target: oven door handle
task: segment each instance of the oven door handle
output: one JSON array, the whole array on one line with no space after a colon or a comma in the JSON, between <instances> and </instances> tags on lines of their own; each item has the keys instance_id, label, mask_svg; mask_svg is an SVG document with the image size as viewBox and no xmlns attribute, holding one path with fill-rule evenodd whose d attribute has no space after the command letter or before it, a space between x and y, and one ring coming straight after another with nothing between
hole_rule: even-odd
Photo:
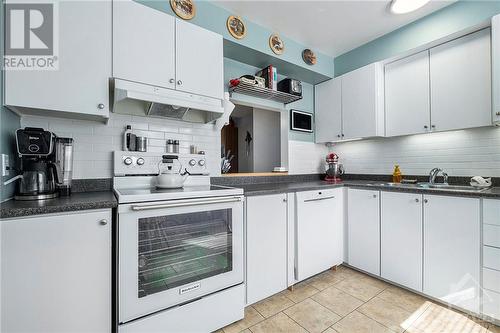
<instances>
[{"instance_id":1,"label":"oven door handle","mask_svg":"<svg viewBox=\"0 0 500 333\"><path fill-rule=\"evenodd\" d=\"M168 202L151 204L147 204L133 205L131 208L132 210L137 211L156 209L172 208L190 206L212 204L238 202L242 201L242 197L220 197L218 198L214 198L208 199L204 198L200 199L180 200L172 202Z\"/></svg>"}]
</instances>

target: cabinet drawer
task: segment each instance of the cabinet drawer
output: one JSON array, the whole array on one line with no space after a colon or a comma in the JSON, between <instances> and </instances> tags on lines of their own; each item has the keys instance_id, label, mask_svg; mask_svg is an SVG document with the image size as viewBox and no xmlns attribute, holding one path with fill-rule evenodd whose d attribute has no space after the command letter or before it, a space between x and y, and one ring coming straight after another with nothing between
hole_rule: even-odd
<instances>
[{"instance_id":1,"label":"cabinet drawer","mask_svg":"<svg viewBox=\"0 0 500 333\"><path fill-rule=\"evenodd\" d=\"M491 269L485 268L483 268L483 288L491 290L500 293L500 271L496 271Z\"/></svg>"},{"instance_id":2,"label":"cabinet drawer","mask_svg":"<svg viewBox=\"0 0 500 333\"><path fill-rule=\"evenodd\" d=\"M483 204L483 223L486 224L496 225L500 226L500 200L488 199L484 199Z\"/></svg>"},{"instance_id":3,"label":"cabinet drawer","mask_svg":"<svg viewBox=\"0 0 500 333\"><path fill-rule=\"evenodd\" d=\"M487 268L495 269L500 271L500 249L488 246L483 246L483 266Z\"/></svg>"},{"instance_id":4,"label":"cabinet drawer","mask_svg":"<svg viewBox=\"0 0 500 333\"><path fill-rule=\"evenodd\" d=\"M486 245L500 248L500 226L486 224L484 225L483 226L483 241L484 245Z\"/></svg>"},{"instance_id":5,"label":"cabinet drawer","mask_svg":"<svg viewBox=\"0 0 500 333\"><path fill-rule=\"evenodd\" d=\"M301 192L297 192L297 200L300 201L304 201L306 202L320 200L325 199L334 198L340 194L339 189L326 189L324 190L307 191Z\"/></svg>"},{"instance_id":6,"label":"cabinet drawer","mask_svg":"<svg viewBox=\"0 0 500 333\"><path fill-rule=\"evenodd\" d=\"M483 293L483 314L492 317L496 319L500 319L500 293L492 292L494 291L484 290Z\"/></svg>"}]
</instances>

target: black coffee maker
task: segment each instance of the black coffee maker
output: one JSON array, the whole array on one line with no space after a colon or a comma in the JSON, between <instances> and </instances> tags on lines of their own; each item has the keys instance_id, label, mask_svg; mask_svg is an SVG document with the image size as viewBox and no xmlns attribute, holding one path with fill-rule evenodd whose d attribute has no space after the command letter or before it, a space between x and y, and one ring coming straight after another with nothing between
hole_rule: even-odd
<instances>
[{"instance_id":1,"label":"black coffee maker","mask_svg":"<svg viewBox=\"0 0 500 333\"><path fill-rule=\"evenodd\" d=\"M59 138L53 133L40 128L27 127L16 131L16 140L18 153L21 160L21 173L18 177L20 179L15 197L16 200L43 200L57 197L60 195L69 195L71 190L73 143L71 138Z\"/></svg>"}]
</instances>

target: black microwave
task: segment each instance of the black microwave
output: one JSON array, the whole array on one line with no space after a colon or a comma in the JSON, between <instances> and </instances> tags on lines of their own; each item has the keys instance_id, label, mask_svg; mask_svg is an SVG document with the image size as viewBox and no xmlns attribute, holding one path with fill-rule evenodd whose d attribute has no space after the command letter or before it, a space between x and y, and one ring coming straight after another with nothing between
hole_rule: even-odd
<instances>
[{"instance_id":1,"label":"black microwave","mask_svg":"<svg viewBox=\"0 0 500 333\"><path fill-rule=\"evenodd\" d=\"M313 131L313 114L311 113L301 111L292 109L290 113L290 126L291 130L312 133Z\"/></svg>"}]
</instances>

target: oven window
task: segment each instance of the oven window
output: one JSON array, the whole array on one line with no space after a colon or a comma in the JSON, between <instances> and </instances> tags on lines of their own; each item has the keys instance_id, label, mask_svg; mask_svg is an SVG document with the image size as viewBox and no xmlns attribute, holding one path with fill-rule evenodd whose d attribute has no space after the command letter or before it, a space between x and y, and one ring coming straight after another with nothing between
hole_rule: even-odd
<instances>
[{"instance_id":1,"label":"oven window","mask_svg":"<svg viewBox=\"0 0 500 333\"><path fill-rule=\"evenodd\" d=\"M220 274L232 270L232 209L223 209L210 211L144 218L138 219L138 246L138 270L139 298Z\"/></svg>"}]
</instances>

